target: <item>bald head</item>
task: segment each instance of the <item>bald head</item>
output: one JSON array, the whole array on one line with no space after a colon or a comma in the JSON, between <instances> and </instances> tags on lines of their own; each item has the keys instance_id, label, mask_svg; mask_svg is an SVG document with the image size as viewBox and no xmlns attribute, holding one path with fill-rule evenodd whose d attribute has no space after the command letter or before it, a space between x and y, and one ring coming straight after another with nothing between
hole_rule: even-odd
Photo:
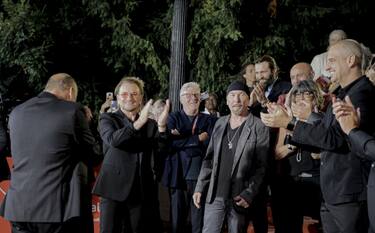
<instances>
[{"instance_id":1,"label":"bald head","mask_svg":"<svg viewBox=\"0 0 375 233\"><path fill-rule=\"evenodd\" d=\"M331 75L331 81L339 83L342 88L346 86L355 80L362 76L362 60L363 54L361 46L356 40L347 39L338 42L334 45L329 48L327 56L327 60L326 69Z\"/></svg>"},{"instance_id":2,"label":"bald head","mask_svg":"<svg viewBox=\"0 0 375 233\"><path fill-rule=\"evenodd\" d=\"M298 63L293 66L290 71L290 77L292 85L293 86L294 86L299 83L299 82L304 80L313 79L314 75L314 72L310 64L303 62L299 63Z\"/></svg>"},{"instance_id":3,"label":"bald head","mask_svg":"<svg viewBox=\"0 0 375 233\"><path fill-rule=\"evenodd\" d=\"M78 92L78 88L76 83L74 79L68 74L64 73L58 73L51 76L48 81L45 88L45 91L53 94L59 98L62 99L75 102L77 97Z\"/></svg>"},{"instance_id":4,"label":"bald head","mask_svg":"<svg viewBox=\"0 0 375 233\"><path fill-rule=\"evenodd\" d=\"M343 30L339 29L335 30L334 30L330 33L329 38L329 46L331 46L342 40L347 39L347 35L346 34Z\"/></svg>"},{"instance_id":5,"label":"bald head","mask_svg":"<svg viewBox=\"0 0 375 233\"><path fill-rule=\"evenodd\" d=\"M355 59L354 63L360 67L361 67L363 56L363 51L361 45L356 41L352 39L346 39L338 42L333 46L332 45L332 50L333 50L340 53L341 56L345 58L351 56L353 56Z\"/></svg>"}]
</instances>

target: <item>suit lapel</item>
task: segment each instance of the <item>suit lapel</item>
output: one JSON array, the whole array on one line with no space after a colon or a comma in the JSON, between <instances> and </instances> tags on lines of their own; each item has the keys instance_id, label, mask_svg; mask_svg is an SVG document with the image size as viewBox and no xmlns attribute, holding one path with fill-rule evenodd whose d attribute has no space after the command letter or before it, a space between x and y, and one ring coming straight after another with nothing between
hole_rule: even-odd
<instances>
[{"instance_id":1,"label":"suit lapel","mask_svg":"<svg viewBox=\"0 0 375 233\"><path fill-rule=\"evenodd\" d=\"M245 149L245 144L249 136L250 132L250 124L252 124L253 120L252 116L250 114L248 118L246 121L238 141L236 149L232 167L231 175L232 177L236 166L240 159L243 153L244 147Z\"/></svg>"},{"instance_id":2,"label":"suit lapel","mask_svg":"<svg viewBox=\"0 0 375 233\"><path fill-rule=\"evenodd\" d=\"M217 140L217 143L216 141L214 147L215 154L216 152L218 156L215 156L216 159L220 155L222 140L223 142L223 136L227 123L228 125L229 116L230 115L226 116L225 117L222 123L223 124L220 124L217 130L217 134L212 136L215 136L215 140Z\"/></svg>"}]
</instances>

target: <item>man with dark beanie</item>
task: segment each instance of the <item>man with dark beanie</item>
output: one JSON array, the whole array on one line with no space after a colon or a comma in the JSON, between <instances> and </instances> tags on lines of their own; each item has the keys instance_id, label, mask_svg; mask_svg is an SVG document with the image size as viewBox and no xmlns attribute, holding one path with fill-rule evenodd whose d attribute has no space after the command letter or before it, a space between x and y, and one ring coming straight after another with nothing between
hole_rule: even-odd
<instances>
[{"instance_id":1,"label":"man with dark beanie","mask_svg":"<svg viewBox=\"0 0 375 233\"><path fill-rule=\"evenodd\" d=\"M263 180L267 164L267 155L269 148L269 131L259 119L250 114L248 110L249 98L249 90L245 83L237 80L230 84L227 90L227 104L230 110L230 115L219 118L214 127L205 158L204 158L193 197L194 203L198 208L205 204L205 213L204 218L203 233L220 233L223 225L224 219L227 219L228 231L230 233L238 232L239 233L246 232L247 228L247 224L246 215ZM206 203L201 203L201 196L206 196Z\"/></svg>"}]
</instances>

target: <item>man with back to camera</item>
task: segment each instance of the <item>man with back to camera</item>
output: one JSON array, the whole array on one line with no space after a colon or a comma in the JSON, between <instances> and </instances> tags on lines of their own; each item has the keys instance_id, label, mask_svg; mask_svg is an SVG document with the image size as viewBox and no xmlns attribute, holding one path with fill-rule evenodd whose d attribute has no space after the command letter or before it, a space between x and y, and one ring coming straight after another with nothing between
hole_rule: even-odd
<instances>
[{"instance_id":1,"label":"man with back to camera","mask_svg":"<svg viewBox=\"0 0 375 233\"><path fill-rule=\"evenodd\" d=\"M8 151L6 149L8 144L8 140L6 131L6 127L4 125L3 118L2 120L2 116L0 113L0 181L6 180L10 178L9 177L10 172L6 158L7 154L4 152Z\"/></svg>"},{"instance_id":2,"label":"man with back to camera","mask_svg":"<svg viewBox=\"0 0 375 233\"><path fill-rule=\"evenodd\" d=\"M13 162L13 167L10 186L2 207L2 216L11 222L13 233L49 233L82 232L92 228L86 220L76 218L86 214L86 207L90 204L83 200L80 188L88 189L79 185L78 190L71 188L86 182L86 170L81 161L89 162L91 153L99 154L98 147L90 130L81 105L75 103L78 91L77 84L69 74L59 73L50 77L43 92L37 96L16 107L10 114L9 123L11 147ZM86 205L81 208L83 201Z\"/></svg>"}]
</instances>

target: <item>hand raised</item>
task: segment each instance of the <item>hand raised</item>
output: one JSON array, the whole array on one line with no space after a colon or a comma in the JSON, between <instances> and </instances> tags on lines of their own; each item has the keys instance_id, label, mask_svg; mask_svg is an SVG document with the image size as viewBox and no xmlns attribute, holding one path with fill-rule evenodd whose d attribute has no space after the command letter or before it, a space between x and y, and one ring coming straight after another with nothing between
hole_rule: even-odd
<instances>
[{"instance_id":1,"label":"hand raised","mask_svg":"<svg viewBox=\"0 0 375 233\"><path fill-rule=\"evenodd\" d=\"M153 101L151 98L142 109L137 120L134 123L134 127L137 131L138 130L146 123L148 119L149 113L151 109Z\"/></svg>"}]
</instances>

